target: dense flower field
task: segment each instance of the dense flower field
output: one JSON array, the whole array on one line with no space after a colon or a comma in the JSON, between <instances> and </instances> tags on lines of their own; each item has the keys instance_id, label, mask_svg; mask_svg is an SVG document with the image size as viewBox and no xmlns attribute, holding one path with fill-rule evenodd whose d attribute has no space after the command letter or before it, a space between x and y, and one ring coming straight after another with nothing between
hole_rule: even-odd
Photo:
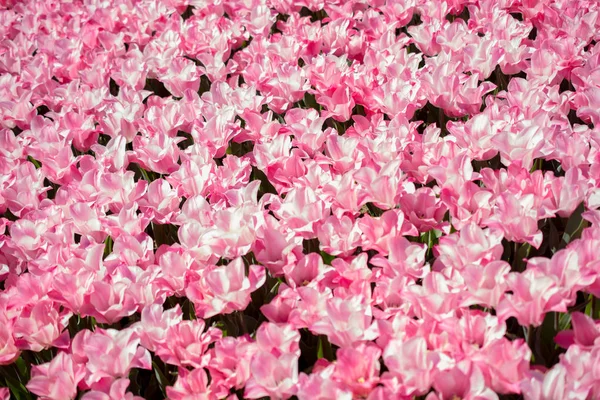
<instances>
[{"instance_id":1,"label":"dense flower field","mask_svg":"<svg viewBox=\"0 0 600 400\"><path fill-rule=\"evenodd\" d=\"M599 2L585 0L0 0L0 399L110 400L131 399L357 399L384 400L529 399L533 400L600 399L600 43Z\"/></svg>"}]
</instances>

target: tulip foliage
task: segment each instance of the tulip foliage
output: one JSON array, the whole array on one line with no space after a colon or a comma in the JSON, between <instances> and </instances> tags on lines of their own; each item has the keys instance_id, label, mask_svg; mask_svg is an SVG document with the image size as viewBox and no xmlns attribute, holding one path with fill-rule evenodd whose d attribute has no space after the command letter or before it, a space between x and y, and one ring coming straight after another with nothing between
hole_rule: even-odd
<instances>
[{"instance_id":1,"label":"tulip foliage","mask_svg":"<svg viewBox=\"0 0 600 400\"><path fill-rule=\"evenodd\" d=\"M0 399L103 400L173 399L426 400L485 399L580 400L600 398L600 43L600 2L587 0L0 0Z\"/></svg>"}]
</instances>

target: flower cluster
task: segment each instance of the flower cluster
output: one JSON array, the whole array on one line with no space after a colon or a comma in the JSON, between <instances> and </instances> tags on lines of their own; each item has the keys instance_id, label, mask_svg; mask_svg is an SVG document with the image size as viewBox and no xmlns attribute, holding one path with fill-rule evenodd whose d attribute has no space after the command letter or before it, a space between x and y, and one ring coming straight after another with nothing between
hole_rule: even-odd
<instances>
[{"instance_id":1,"label":"flower cluster","mask_svg":"<svg viewBox=\"0 0 600 400\"><path fill-rule=\"evenodd\" d=\"M34 1L0 0L0 399L19 398L104 400L173 399L364 399L491 400L514 394L535 400L600 398L600 48L600 4L594 0L119 0Z\"/></svg>"}]
</instances>

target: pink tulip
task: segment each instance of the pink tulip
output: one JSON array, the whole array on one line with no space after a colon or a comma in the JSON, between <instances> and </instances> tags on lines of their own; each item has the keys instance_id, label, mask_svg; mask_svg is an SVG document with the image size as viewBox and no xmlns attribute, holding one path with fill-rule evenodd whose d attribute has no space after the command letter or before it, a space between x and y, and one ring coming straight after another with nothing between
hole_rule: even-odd
<instances>
[{"instance_id":1,"label":"pink tulip","mask_svg":"<svg viewBox=\"0 0 600 400\"><path fill-rule=\"evenodd\" d=\"M66 311L59 312L57 307L50 301L40 301L32 307L25 308L15 323L13 335L15 339L15 343L20 349L29 350L36 352L52 347L64 349L69 348L69 332L65 329L72 314Z\"/></svg>"},{"instance_id":2,"label":"pink tulip","mask_svg":"<svg viewBox=\"0 0 600 400\"><path fill-rule=\"evenodd\" d=\"M119 331L111 329L105 330L97 329L93 332L86 330L80 331L73 339L71 348L74 362L85 366L85 376L83 386L96 390L107 391L116 379L127 376L132 368L151 369L150 353L142 347L138 347L140 343L139 335L132 329L126 329ZM105 357L97 357L99 352L106 355Z\"/></svg>"},{"instance_id":3,"label":"pink tulip","mask_svg":"<svg viewBox=\"0 0 600 400\"><path fill-rule=\"evenodd\" d=\"M111 385L108 392L93 390L86 393L82 396L82 400L141 400L143 397L135 396L131 393L127 393L127 389L130 383L129 379L118 379Z\"/></svg>"},{"instance_id":4,"label":"pink tulip","mask_svg":"<svg viewBox=\"0 0 600 400\"><path fill-rule=\"evenodd\" d=\"M306 238L316 237L316 224L325 218L327 210L327 206L325 202L319 198L312 188L293 189L288 192L284 201L276 205L271 205L271 208L277 217L284 219L287 226L299 234Z\"/></svg>"},{"instance_id":5,"label":"pink tulip","mask_svg":"<svg viewBox=\"0 0 600 400\"><path fill-rule=\"evenodd\" d=\"M170 339L157 346L156 355L160 357L165 363L184 367L190 366L196 368L201 368L207 365L211 355L207 353L208 346L220 338L222 334L220 330L211 327L204 333L205 323L201 320L194 320L192 321L183 321L178 324L169 327L166 336Z\"/></svg>"},{"instance_id":6,"label":"pink tulip","mask_svg":"<svg viewBox=\"0 0 600 400\"><path fill-rule=\"evenodd\" d=\"M219 314L226 314L236 311L243 311L250 302L250 294L265 283L265 271L262 266L250 265L248 276L246 277L244 262L241 258L237 258L225 266L205 268L199 272L199 276L190 278L187 283L185 292L189 299L195 303L197 315L202 318L207 318Z\"/></svg>"},{"instance_id":7,"label":"pink tulip","mask_svg":"<svg viewBox=\"0 0 600 400\"><path fill-rule=\"evenodd\" d=\"M409 235L416 236L418 232L416 228L407 220L405 214L398 210L388 210L382 214L380 218L374 218L369 215L365 215L357 221L358 227L362 233L362 248L366 250L372 249L378 251L380 255L385 255L389 254L390 248L390 243L393 238L400 235Z\"/></svg>"},{"instance_id":8,"label":"pink tulip","mask_svg":"<svg viewBox=\"0 0 600 400\"><path fill-rule=\"evenodd\" d=\"M311 253L304 255L297 263L287 264L282 271L285 273L287 283L293 288L300 286L305 286L322 279L327 269L324 264L321 256L316 253Z\"/></svg>"},{"instance_id":9,"label":"pink tulip","mask_svg":"<svg viewBox=\"0 0 600 400\"><path fill-rule=\"evenodd\" d=\"M13 337L13 327L5 321L3 321L0 327L0 337L2 345L0 348L0 365L8 365L12 364L15 360L19 358L20 354L20 350L16 347L15 341Z\"/></svg>"},{"instance_id":10,"label":"pink tulip","mask_svg":"<svg viewBox=\"0 0 600 400\"><path fill-rule=\"evenodd\" d=\"M382 351L376 346L369 346L364 344L360 344L355 348L342 348L337 351L336 356L337 360L333 378L342 382L346 388L351 389L355 396L367 396L377 384L379 380L379 372L380 368L379 361Z\"/></svg>"},{"instance_id":11,"label":"pink tulip","mask_svg":"<svg viewBox=\"0 0 600 400\"><path fill-rule=\"evenodd\" d=\"M159 179L152 182L148 187L148 191L145 197L139 201L141 211L150 214L159 223L170 223L175 219L179 211L180 198L165 180Z\"/></svg>"},{"instance_id":12,"label":"pink tulip","mask_svg":"<svg viewBox=\"0 0 600 400\"><path fill-rule=\"evenodd\" d=\"M134 314L138 307L131 293L129 292L131 283L129 280L116 277L108 281L95 281L92 285L91 291L86 298L86 302L82 307L82 312L86 315L92 316L102 323L106 323L113 324L122 318Z\"/></svg>"},{"instance_id":13,"label":"pink tulip","mask_svg":"<svg viewBox=\"0 0 600 400\"><path fill-rule=\"evenodd\" d=\"M156 173L167 174L177 171L179 167L177 163L179 158L179 150L176 144L182 139L175 139L171 138L166 135L159 132L148 132L147 135L137 136L133 139L134 155L133 161L138 162L142 168L158 172Z\"/></svg>"},{"instance_id":14,"label":"pink tulip","mask_svg":"<svg viewBox=\"0 0 600 400\"><path fill-rule=\"evenodd\" d=\"M175 326L183 320L182 311L178 305L168 310L163 310L162 305L156 304L144 307L141 313L141 320L136 326L139 332L140 342L142 346L151 351L156 351L156 348L164 345L168 337L167 335L170 327Z\"/></svg>"},{"instance_id":15,"label":"pink tulip","mask_svg":"<svg viewBox=\"0 0 600 400\"><path fill-rule=\"evenodd\" d=\"M251 376L247 383L245 388L244 397L251 399L260 398L266 396L273 398L287 399L294 394L298 378L297 356L289 353L278 357L266 352L258 352L253 358L251 364Z\"/></svg>"},{"instance_id":16,"label":"pink tulip","mask_svg":"<svg viewBox=\"0 0 600 400\"><path fill-rule=\"evenodd\" d=\"M219 395L219 392L215 392L211 385L208 384L208 378L204 369L198 368L191 371L184 368L180 368L177 380L175 385L166 387L167 394L169 399L178 400L196 399L211 400L216 400L222 398L223 394Z\"/></svg>"},{"instance_id":17,"label":"pink tulip","mask_svg":"<svg viewBox=\"0 0 600 400\"><path fill-rule=\"evenodd\" d=\"M334 366L333 364L328 367L314 372L309 375L304 373L300 373L296 396L301 400L312 399L324 400L333 398L343 400L351 400L353 395L351 391L345 388L343 384L333 380L332 375L334 372Z\"/></svg>"},{"instance_id":18,"label":"pink tulip","mask_svg":"<svg viewBox=\"0 0 600 400\"><path fill-rule=\"evenodd\" d=\"M74 399L77 394L77 386L84 378L86 374L84 365L77 363L72 356L61 351L51 362L39 365L33 367L31 373L31 379L27 384L28 390L44 399L50 399L54 400L63 399Z\"/></svg>"},{"instance_id":19,"label":"pink tulip","mask_svg":"<svg viewBox=\"0 0 600 400\"><path fill-rule=\"evenodd\" d=\"M382 380L384 386L391 385L395 386L393 390L405 395L413 395L426 392L433 382L432 379L432 370L434 366L435 353L428 350L425 339L416 337L403 342L397 340L391 341L386 347L383 353L383 359L386 365L389 369L389 372L382 374Z\"/></svg>"},{"instance_id":20,"label":"pink tulip","mask_svg":"<svg viewBox=\"0 0 600 400\"><path fill-rule=\"evenodd\" d=\"M502 319L506 319L510 316L514 316L523 326L527 326L532 325L537 326L542 323L544 315L549 311L566 312L566 307L568 302L564 297L563 290L558 286L556 281L550 277L542 275L539 271L527 269L524 273L510 273L507 279L508 287L514 294L507 294L501 301L497 309L498 316Z\"/></svg>"},{"instance_id":21,"label":"pink tulip","mask_svg":"<svg viewBox=\"0 0 600 400\"><path fill-rule=\"evenodd\" d=\"M225 337L216 342L214 347L211 351L211 359L207 367L214 382L218 382L218 386L239 389L243 388L250 377L250 363L253 356L257 349L255 345L250 340L248 336L242 336L237 338L229 337Z\"/></svg>"},{"instance_id":22,"label":"pink tulip","mask_svg":"<svg viewBox=\"0 0 600 400\"><path fill-rule=\"evenodd\" d=\"M365 304L365 299L360 296L354 296L346 299L335 297L328 300L326 304L326 317L313 323L310 329L317 334L327 335L332 343L341 346L351 346L363 341L373 340L378 336L378 332L376 324L372 322L372 311L370 305Z\"/></svg>"}]
</instances>

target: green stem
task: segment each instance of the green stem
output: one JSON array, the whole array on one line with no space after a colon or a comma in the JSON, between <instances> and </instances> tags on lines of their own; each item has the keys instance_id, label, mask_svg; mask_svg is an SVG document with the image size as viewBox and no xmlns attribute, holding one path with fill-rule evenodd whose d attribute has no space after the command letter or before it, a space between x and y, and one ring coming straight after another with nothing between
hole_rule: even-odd
<instances>
[{"instance_id":1,"label":"green stem","mask_svg":"<svg viewBox=\"0 0 600 400\"><path fill-rule=\"evenodd\" d=\"M28 155L28 160L32 163L33 163L36 168L37 169L41 168L41 166L40 162L34 159L33 157L29 156Z\"/></svg>"},{"instance_id":2,"label":"green stem","mask_svg":"<svg viewBox=\"0 0 600 400\"><path fill-rule=\"evenodd\" d=\"M334 361L334 357L333 350L327 336L323 335L319 335L319 352L321 356L329 361Z\"/></svg>"}]
</instances>

